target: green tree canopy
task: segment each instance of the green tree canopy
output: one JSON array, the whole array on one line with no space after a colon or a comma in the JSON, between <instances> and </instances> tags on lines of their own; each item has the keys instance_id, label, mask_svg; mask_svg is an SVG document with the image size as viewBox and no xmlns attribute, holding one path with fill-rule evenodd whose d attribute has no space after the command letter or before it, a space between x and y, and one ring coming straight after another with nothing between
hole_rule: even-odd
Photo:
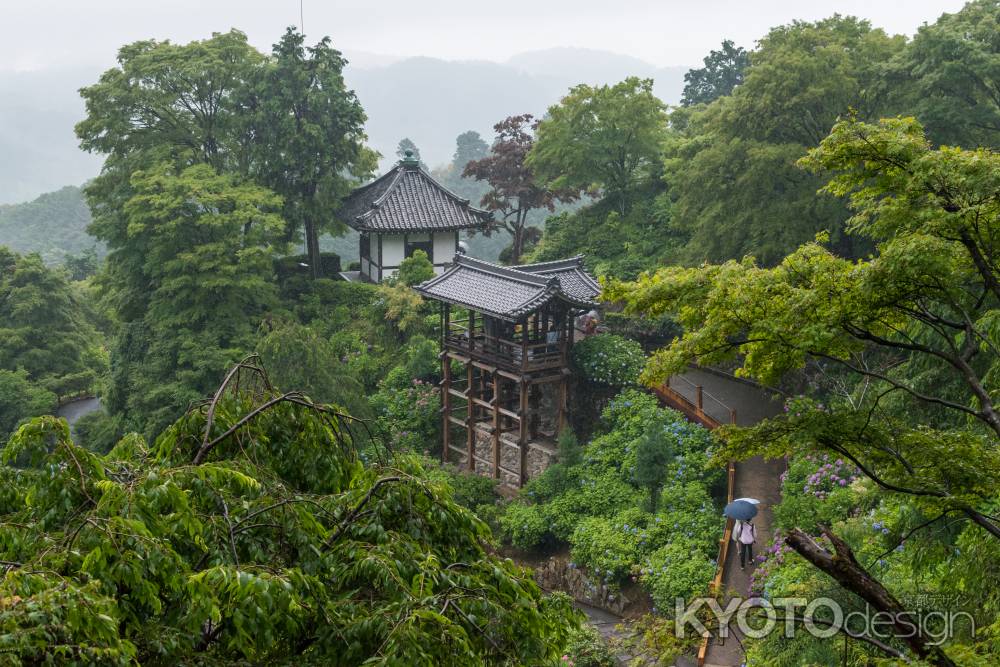
<instances>
[{"instance_id":1,"label":"green tree canopy","mask_svg":"<svg viewBox=\"0 0 1000 667\"><path fill-rule=\"evenodd\" d=\"M134 664L322 664L335 665L554 664L578 620L565 596L545 597L526 571L491 554L489 529L470 512L455 504L447 485L428 481L416 461L401 457L389 465L361 466L351 435L361 426L349 416L313 404L298 393L277 394L257 366L248 362L229 377L212 402L192 409L160 435L152 447L133 433L103 457L72 444L64 421L44 417L21 428L3 451L2 553L8 572L0 586L9 638L6 654L25 663Z\"/></svg>"},{"instance_id":2,"label":"green tree canopy","mask_svg":"<svg viewBox=\"0 0 1000 667\"><path fill-rule=\"evenodd\" d=\"M91 388L96 378L104 369L106 362L100 349L101 341L95 329L87 319L85 310L62 271L46 267L38 254L19 256L0 246L0 369L11 371L24 370L32 382L57 395L69 395Z\"/></svg>"},{"instance_id":3,"label":"green tree canopy","mask_svg":"<svg viewBox=\"0 0 1000 667\"><path fill-rule=\"evenodd\" d=\"M407 137L405 137L399 141L396 151L396 156L401 160L407 157L408 152L410 157L414 158L423 165L421 158L419 147L412 140Z\"/></svg>"},{"instance_id":4,"label":"green tree canopy","mask_svg":"<svg viewBox=\"0 0 1000 667\"><path fill-rule=\"evenodd\" d=\"M921 26L913 40L892 64L886 78L887 93L899 95L901 107L918 117L927 129L929 136L936 142L969 147L982 146L1000 147L1000 61L1000 5L994 0L974 0L954 14L944 14L933 24Z\"/></svg>"},{"instance_id":5,"label":"green tree canopy","mask_svg":"<svg viewBox=\"0 0 1000 667\"><path fill-rule=\"evenodd\" d=\"M342 199L358 181L369 176L376 166L377 154L364 146L366 116L354 92L347 88L343 78L344 60L340 52L331 47L329 38L324 38L313 47L305 47L303 35L289 27L255 78L252 110L237 119L237 123L249 121L253 128L255 154L250 173L261 183L281 195L284 199L283 214L290 229L303 230L311 272L314 278L321 276L319 237L321 230L342 235L346 228L333 214Z\"/></svg>"},{"instance_id":6,"label":"green tree canopy","mask_svg":"<svg viewBox=\"0 0 1000 667\"><path fill-rule=\"evenodd\" d=\"M413 286L433 278L435 274L434 267L425 251L419 249L414 251L412 255L404 259L401 263L398 271L397 278L401 283L407 286Z\"/></svg>"},{"instance_id":7,"label":"green tree canopy","mask_svg":"<svg viewBox=\"0 0 1000 667\"><path fill-rule=\"evenodd\" d=\"M247 169L251 139L238 119L249 111L244 107L249 101L249 85L254 73L263 63L264 57L248 44L244 33L233 30L227 33L216 33L209 39L181 45L147 39L124 46L118 52L118 66L103 73L98 83L81 90L88 116L75 127L83 149L108 156L104 174L98 180L105 181L128 176L118 173L123 161L138 159L142 162L176 160L185 163L203 162L220 169ZM103 203L103 188L92 188L87 190Z\"/></svg>"},{"instance_id":8,"label":"green tree canopy","mask_svg":"<svg viewBox=\"0 0 1000 667\"><path fill-rule=\"evenodd\" d=\"M720 97L731 94L734 88L743 82L745 72L750 63L749 55L743 47L738 47L730 40L723 40L720 50L713 50L703 60L705 67L691 70L684 75L685 84L681 104L685 106L696 104L709 103Z\"/></svg>"},{"instance_id":9,"label":"green tree canopy","mask_svg":"<svg viewBox=\"0 0 1000 667\"><path fill-rule=\"evenodd\" d=\"M834 173L825 189L848 198L854 213L849 229L878 243L878 255L860 261L838 257L818 243L805 244L773 268L760 268L749 259L693 269L667 268L628 284L615 282L606 291L606 298L625 301L627 311L674 314L685 329L684 335L653 356L644 377L651 384L695 361L704 365L735 360L741 374L770 383L810 362L848 377L841 389L824 397L810 396L793 402L785 415L746 429L729 428L720 458L824 452L851 463L889 498L903 501L926 520L916 531L948 515L967 519L992 540L1000 540L1000 527L995 519L996 479L1000 472L1000 416L995 405L1000 355L997 320L1000 309L1000 271L995 260L995 240L1000 234L1000 156L985 149L932 148L920 124L911 118L884 120L872 125L853 118L838 123L828 137L802 161L807 168ZM835 559L801 531L791 531L789 544L859 597L891 611L891 597L875 576L857 564L837 570L836 563L852 559L850 546L825 527L823 531L836 553ZM938 665L953 664L920 636L905 640L912 651Z\"/></svg>"},{"instance_id":10,"label":"green tree canopy","mask_svg":"<svg viewBox=\"0 0 1000 667\"><path fill-rule=\"evenodd\" d=\"M474 205L478 205L488 190L488 185L473 178L464 176L466 166L471 162L486 158L490 151L490 147L482 138L479 133L471 130L458 135L456 139L456 144L451 163L433 171L434 177L455 193L470 200Z\"/></svg>"},{"instance_id":11,"label":"green tree canopy","mask_svg":"<svg viewBox=\"0 0 1000 667\"><path fill-rule=\"evenodd\" d=\"M861 20L837 16L814 23L797 22L770 30L750 57L752 64L742 85L699 112L684 108L673 113L673 125L680 130L672 134L666 145L665 173L674 201L671 226L690 236L684 259L694 263L723 260L751 254L770 265L821 230L829 231L835 251L846 256L861 256L871 249L866 240L844 234L844 222L849 214L841 201L814 196L823 179L797 168L795 162L825 137L838 117L854 108L862 118L875 117L886 109L885 97L877 92L881 66L903 47L903 37L890 37Z\"/></svg>"},{"instance_id":12,"label":"green tree canopy","mask_svg":"<svg viewBox=\"0 0 1000 667\"><path fill-rule=\"evenodd\" d=\"M169 165L135 173L130 184L134 194L124 208L128 236L110 252L108 291L121 312L133 315L133 323L124 326L113 357L116 361L108 399L108 411L129 413L143 430L157 429L169 422L169 417L209 391L220 371L252 349L255 333L263 315L277 304L272 257L283 249L284 223L278 214L281 198L251 183L238 184L233 176L217 173L210 165L196 165L178 173ZM130 272L128 282L116 279L122 272ZM144 287L138 294L130 288L136 282Z\"/></svg>"},{"instance_id":13,"label":"green tree canopy","mask_svg":"<svg viewBox=\"0 0 1000 667\"><path fill-rule=\"evenodd\" d=\"M362 418L368 418L371 412L366 399L364 387L338 356L334 346L314 329L294 322L279 322L270 326L257 345L257 351L278 386L287 387L298 387L317 403L340 405L352 415Z\"/></svg>"},{"instance_id":14,"label":"green tree canopy","mask_svg":"<svg viewBox=\"0 0 1000 667\"><path fill-rule=\"evenodd\" d=\"M461 174L465 167L470 161L481 159L487 155L489 151L489 145L484 141L479 133L473 130L469 130L458 135L456 139L456 147L451 164L458 174Z\"/></svg>"},{"instance_id":15,"label":"green tree canopy","mask_svg":"<svg viewBox=\"0 0 1000 667\"><path fill-rule=\"evenodd\" d=\"M85 189L95 217L91 232L114 248L124 235L124 203L131 195L129 179L132 172L164 161L181 168L195 164L209 164L218 171L253 179L282 193L289 239L303 230L313 271L320 267L318 241L320 221L333 221L333 212L356 178L367 176L374 167L374 154L364 147L364 114L354 94L345 87L342 76L343 60L326 39L307 49L300 34L289 29L268 58L249 45L244 34L235 30L183 45L146 40L121 47L117 66L105 72L98 83L81 90L88 116L75 127L83 149L106 155L103 173Z\"/></svg>"},{"instance_id":16,"label":"green tree canopy","mask_svg":"<svg viewBox=\"0 0 1000 667\"><path fill-rule=\"evenodd\" d=\"M652 174L659 174L659 145L666 131L667 119L664 105L652 92L652 80L631 77L615 85L594 87L584 84L576 86L556 105L549 108L546 118L539 122L536 141L526 161L537 177L550 188L589 192L601 189L619 201L622 212L629 208L632 192L638 183Z\"/></svg>"},{"instance_id":17,"label":"green tree canopy","mask_svg":"<svg viewBox=\"0 0 1000 667\"><path fill-rule=\"evenodd\" d=\"M13 371L0 368L0 439L6 440L23 421L50 413L56 407L57 395L30 380L27 371L22 369Z\"/></svg>"}]
</instances>

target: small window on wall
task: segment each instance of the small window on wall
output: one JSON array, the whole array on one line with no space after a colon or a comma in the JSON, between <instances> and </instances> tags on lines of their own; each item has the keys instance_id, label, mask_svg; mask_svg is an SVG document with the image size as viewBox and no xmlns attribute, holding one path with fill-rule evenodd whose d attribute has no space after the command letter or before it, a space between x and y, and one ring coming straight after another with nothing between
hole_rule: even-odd
<instances>
[{"instance_id":1,"label":"small window on wall","mask_svg":"<svg viewBox=\"0 0 1000 667\"><path fill-rule=\"evenodd\" d=\"M366 233L362 233L359 240L360 250L360 256L364 258L370 258L371 256L370 252L371 242L370 235Z\"/></svg>"},{"instance_id":2,"label":"small window on wall","mask_svg":"<svg viewBox=\"0 0 1000 667\"><path fill-rule=\"evenodd\" d=\"M431 236L428 232L423 234L407 234L405 242L405 257L411 257L416 250L423 250L432 263L434 261L433 252L433 244Z\"/></svg>"}]
</instances>

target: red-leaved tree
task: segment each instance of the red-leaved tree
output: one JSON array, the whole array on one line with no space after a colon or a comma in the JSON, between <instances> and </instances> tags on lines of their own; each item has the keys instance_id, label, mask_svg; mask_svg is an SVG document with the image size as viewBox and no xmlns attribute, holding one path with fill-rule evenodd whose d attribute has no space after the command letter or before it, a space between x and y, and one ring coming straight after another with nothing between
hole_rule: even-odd
<instances>
[{"instance_id":1,"label":"red-leaved tree","mask_svg":"<svg viewBox=\"0 0 1000 667\"><path fill-rule=\"evenodd\" d=\"M508 231L512 237L510 264L519 263L524 247L528 214L533 210L543 208L553 211L557 201L568 202L578 197L578 193L571 190L551 190L538 184L531 169L526 166L525 159L534 144L533 131L537 125L531 113L509 117L495 125L496 138L487 157L469 162L464 169L463 177L487 182L490 187L480 204L495 214L493 223L484 231L487 235L500 229Z\"/></svg>"}]
</instances>

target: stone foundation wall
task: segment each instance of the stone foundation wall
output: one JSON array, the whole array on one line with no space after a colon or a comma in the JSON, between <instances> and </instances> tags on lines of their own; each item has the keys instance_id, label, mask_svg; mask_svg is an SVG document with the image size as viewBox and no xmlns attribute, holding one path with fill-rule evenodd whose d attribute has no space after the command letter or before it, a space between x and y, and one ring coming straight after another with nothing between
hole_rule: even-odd
<instances>
[{"instance_id":1,"label":"stone foundation wall","mask_svg":"<svg viewBox=\"0 0 1000 667\"><path fill-rule=\"evenodd\" d=\"M493 476L492 456L492 434L484 428L474 428L475 435L474 446L476 459L474 469L477 474L488 477Z\"/></svg>"},{"instance_id":2,"label":"stone foundation wall","mask_svg":"<svg viewBox=\"0 0 1000 667\"><path fill-rule=\"evenodd\" d=\"M474 466L476 474L493 478L492 428L488 425L480 423L474 430L474 445L476 460ZM520 484L519 474L520 468L520 452L518 447L510 441L510 435L500 438L500 453L501 469L499 477L501 483L516 489ZM527 459L527 478L532 479L542 474L557 458L555 444L536 442L528 444ZM464 470L468 470L468 457L465 451L465 439L452 440L462 451L449 450L448 462Z\"/></svg>"},{"instance_id":3,"label":"stone foundation wall","mask_svg":"<svg viewBox=\"0 0 1000 667\"><path fill-rule=\"evenodd\" d=\"M535 569L535 578L538 584L545 589L552 591L558 590L566 593L576 600L594 607L603 609L620 616L630 601L620 590L613 590L599 580L593 580L582 570L574 566L563 557L551 557L546 563Z\"/></svg>"},{"instance_id":4,"label":"stone foundation wall","mask_svg":"<svg viewBox=\"0 0 1000 667\"><path fill-rule=\"evenodd\" d=\"M530 480L542 474L556 459L556 454L553 448L546 446L541 446L537 445L529 445L527 457L527 475Z\"/></svg>"},{"instance_id":5,"label":"stone foundation wall","mask_svg":"<svg viewBox=\"0 0 1000 667\"><path fill-rule=\"evenodd\" d=\"M536 385L537 390L541 390L537 406L538 418L538 431L539 437L543 435L554 438L557 436L557 427L559 392L559 383L553 382Z\"/></svg>"}]
</instances>

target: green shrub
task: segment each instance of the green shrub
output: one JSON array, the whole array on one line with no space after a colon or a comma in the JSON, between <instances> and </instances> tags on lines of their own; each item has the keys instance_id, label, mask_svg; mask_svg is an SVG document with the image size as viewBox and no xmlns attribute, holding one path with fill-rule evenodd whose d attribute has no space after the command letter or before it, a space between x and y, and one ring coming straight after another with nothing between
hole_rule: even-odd
<instances>
[{"instance_id":1,"label":"green shrub","mask_svg":"<svg viewBox=\"0 0 1000 667\"><path fill-rule=\"evenodd\" d=\"M716 564L714 560L705 555L698 545L682 539L670 542L654 552L649 557L642 565L640 579L652 597L657 609L666 611L674 608L676 598L688 599L705 592L716 570Z\"/></svg>"},{"instance_id":2,"label":"green shrub","mask_svg":"<svg viewBox=\"0 0 1000 667\"><path fill-rule=\"evenodd\" d=\"M296 255L278 258L274 262L275 273L279 282L286 285L299 284L312 279L311 269L308 265L310 258L306 255ZM334 252L322 252L320 258L319 276L328 279L336 279L341 269L340 257Z\"/></svg>"},{"instance_id":3,"label":"green shrub","mask_svg":"<svg viewBox=\"0 0 1000 667\"><path fill-rule=\"evenodd\" d=\"M330 339L331 346L350 374L364 384L367 393L375 391L380 380L396 361L378 355L371 350L371 346L358 331L344 330L332 335Z\"/></svg>"},{"instance_id":4,"label":"green shrub","mask_svg":"<svg viewBox=\"0 0 1000 667\"><path fill-rule=\"evenodd\" d=\"M593 516L612 517L625 508L638 506L642 500L642 493L633 486L625 482L616 473L597 470L581 470L573 488L553 498L542 506L551 531L559 540L568 541L579 523L584 517Z\"/></svg>"},{"instance_id":5,"label":"green shrub","mask_svg":"<svg viewBox=\"0 0 1000 667\"><path fill-rule=\"evenodd\" d=\"M586 338L573 346L572 362L576 370L585 380L607 386L620 387L635 384L645 365L645 356L641 347L638 343L613 334L599 334Z\"/></svg>"},{"instance_id":6,"label":"green shrub","mask_svg":"<svg viewBox=\"0 0 1000 667\"><path fill-rule=\"evenodd\" d=\"M665 487L661 493L658 512L654 521L654 532L664 531L664 540L680 539L693 544L709 555L716 553L718 546L718 537L724 523L720 512L713 503L704 485L696 482L690 482L682 484L672 484ZM654 536L653 541L660 539Z\"/></svg>"},{"instance_id":7,"label":"green shrub","mask_svg":"<svg viewBox=\"0 0 1000 667\"><path fill-rule=\"evenodd\" d=\"M83 416L78 419L73 426L74 437L79 445L89 450L100 453L107 453L122 438L123 431L120 418L112 417L103 410L99 410Z\"/></svg>"},{"instance_id":8,"label":"green shrub","mask_svg":"<svg viewBox=\"0 0 1000 667\"><path fill-rule=\"evenodd\" d=\"M617 524L613 519L591 516L580 521L570 540L573 562L587 567L593 575L606 581L619 581L630 573L634 563L638 562L640 552L639 539L628 524Z\"/></svg>"},{"instance_id":9,"label":"green shrub","mask_svg":"<svg viewBox=\"0 0 1000 667\"><path fill-rule=\"evenodd\" d=\"M500 500L496 492L497 480L468 472L449 465L440 465L439 461L422 455L421 462L428 478L448 484L452 491L452 499L458 504L471 510L495 532L500 530L499 521L501 510Z\"/></svg>"},{"instance_id":10,"label":"green shrub","mask_svg":"<svg viewBox=\"0 0 1000 667\"><path fill-rule=\"evenodd\" d=\"M614 652L598 631L590 626L582 626L579 630L570 635L568 646L562 661L568 667L614 667L619 664Z\"/></svg>"},{"instance_id":11,"label":"green shrub","mask_svg":"<svg viewBox=\"0 0 1000 667\"><path fill-rule=\"evenodd\" d=\"M435 276L434 268L426 252L422 250L415 250L411 256L406 258L401 263L396 278L401 283L407 286L412 286L423 282L429 280Z\"/></svg>"},{"instance_id":12,"label":"green shrub","mask_svg":"<svg viewBox=\"0 0 1000 667\"><path fill-rule=\"evenodd\" d=\"M558 459L560 463L566 466L574 466L579 464L582 459L582 448L575 433L570 428L564 428L559 434L557 439L558 453Z\"/></svg>"},{"instance_id":13,"label":"green shrub","mask_svg":"<svg viewBox=\"0 0 1000 667\"><path fill-rule=\"evenodd\" d=\"M472 509L482 505L494 505L497 500L496 490L497 480L468 472L462 472L452 468L449 472L449 482L452 488L454 501L466 507Z\"/></svg>"},{"instance_id":14,"label":"green shrub","mask_svg":"<svg viewBox=\"0 0 1000 667\"><path fill-rule=\"evenodd\" d=\"M821 524L829 525L845 518L857 507L858 493L854 483L862 478L858 469L844 460L824 454L799 456L792 459L787 472L782 475L782 502L774 509L776 526L787 530L797 526L805 530L814 530Z\"/></svg>"},{"instance_id":15,"label":"green shrub","mask_svg":"<svg viewBox=\"0 0 1000 667\"><path fill-rule=\"evenodd\" d=\"M622 431L629 437L637 437L644 432L646 424L661 411L657 398L649 393L634 389L624 389L602 411L601 420L607 432ZM678 413L678 419L684 419Z\"/></svg>"},{"instance_id":16,"label":"green shrub","mask_svg":"<svg viewBox=\"0 0 1000 667\"><path fill-rule=\"evenodd\" d=\"M408 342L403 355L404 360L403 364L409 377L426 380L441 377L441 363L439 358L440 348L436 341L417 334Z\"/></svg>"},{"instance_id":17,"label":"green shrub","mask_svg":"<svg viewBox=\"0 0 1000 667\"><path fill-rule=\"evenodd\" d=\"M500 518L500 526L503 533L512 545L520 549L531 550L538 548L546 541L549 536L547 523L538 505L531 505L515 502L507 506L506 510Z\"/></svg>"},{"instance_id":18,"label":"green shrub","mask_svg":"<svg viewBox=\"0 0 1000 667\"><path fill-rule=\"evenodd\" d=\"M619 583L630 574L638 575L651 569L649 562L656 562L661 571L642 580L648 589L658 586L663 597L677 589L673 570L662 571L672 545L681 543L692 556L693 588L701 588L703 567L715 555L724 522L708 491L722 473L707 466L714 437L704 428L686 421L679 413L661 408L654 396L636 389L626 389L608 403L600 418L605 430L582 449L582 456L569 433L561 438L568 463L557 463L522 489L520 501L508 506L500 520L506 534L518 547L535 549L551 538L570 545L573 561L608 583ZM657 493L656 513L647 510L651 487ZM642 453L643 447L651 448L650 456Z\"/></svg>"},{"instance_id":19,"label":"green shrub","mask_svg":"<svg viewBox=\"0 0 1000 667\"><path fill-rule=\"evenodd\" d=\"M409 379L405 368L401 366L392 370L380 384L379 390L369 399L376 416L376 422L381 430L390 435L394 449L417 452L432 452L439 448L440 424L440 393L435 385L416 378Z\"/></svg>"}]
</instances>

